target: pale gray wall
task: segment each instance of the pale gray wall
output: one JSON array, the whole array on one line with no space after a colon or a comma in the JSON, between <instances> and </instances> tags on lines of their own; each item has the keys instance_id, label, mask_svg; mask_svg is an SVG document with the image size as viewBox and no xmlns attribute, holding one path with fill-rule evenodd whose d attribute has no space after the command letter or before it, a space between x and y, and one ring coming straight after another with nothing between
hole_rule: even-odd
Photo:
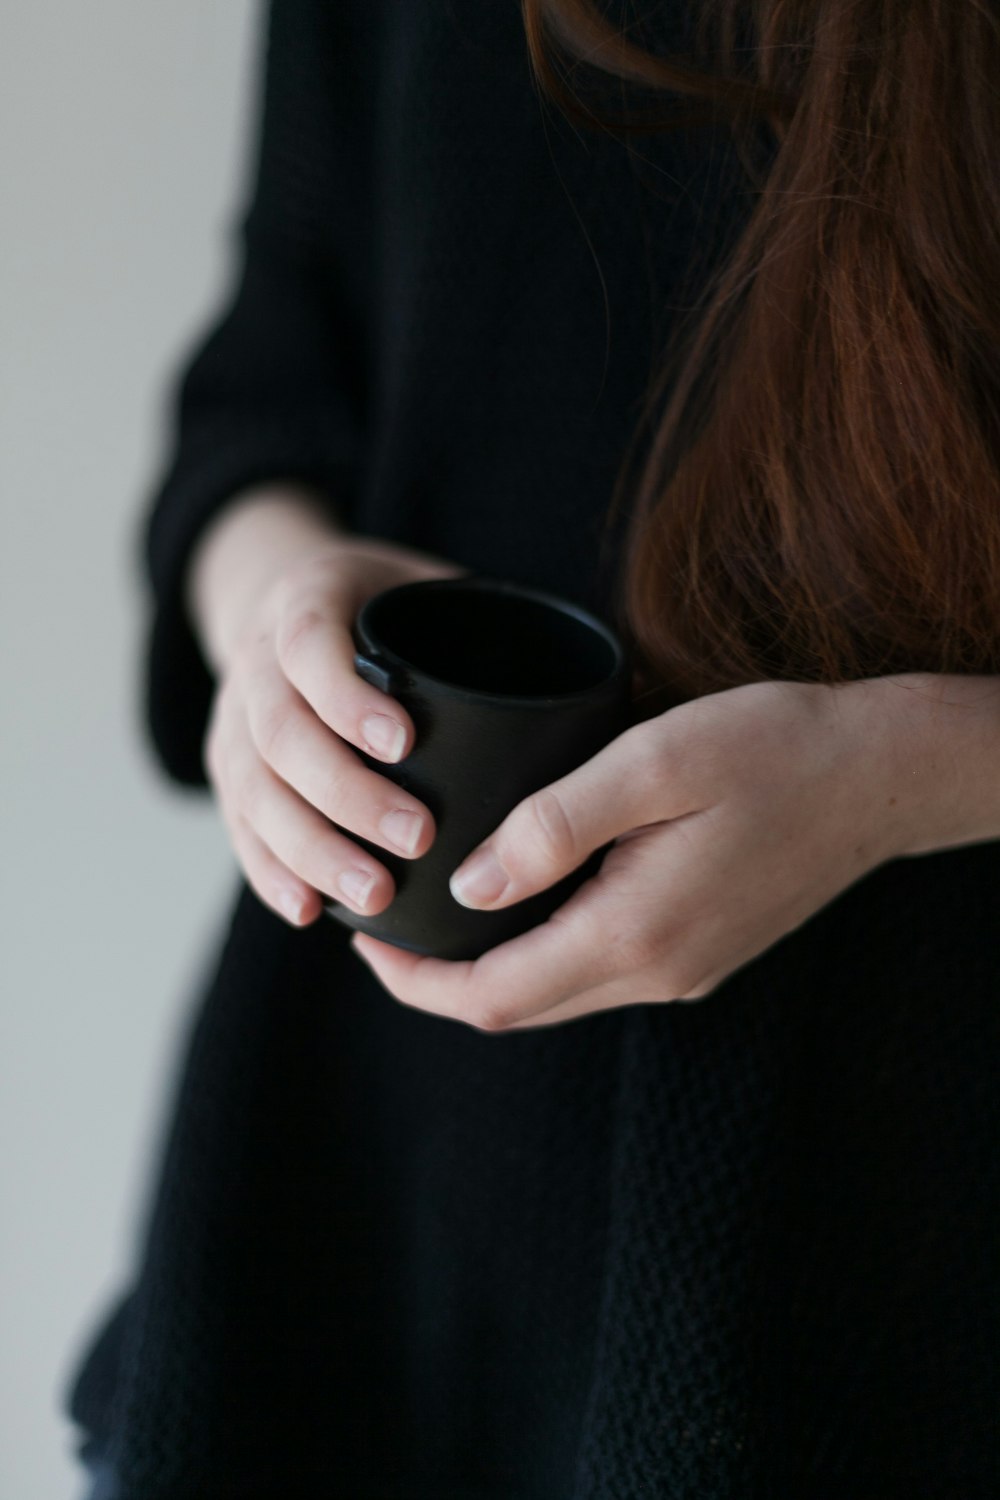
<instances>
[{"instance_id":1,"label":"pale gray wall","mask_svg":"<svg viewBox=\"0 0 1000 1500\"><path fill-rule=\"evenodd\" d=\"M3 6L0 30L0 602L3 630L0 682L3 936L0 945L0 1288L0 1497L7 1500L75 1500L83 1483L55 1399L69 1363L125 1271L176 1039L228 908L236 868L209 797L189 797L161 780L139 735L137 680L142 611L131 546L137 505L162 453L164 380L213 307L224 282L227 229L245 171L245 126L262 12L249 0L97 0L34 0Z\"/></svg>"}]
</instances>

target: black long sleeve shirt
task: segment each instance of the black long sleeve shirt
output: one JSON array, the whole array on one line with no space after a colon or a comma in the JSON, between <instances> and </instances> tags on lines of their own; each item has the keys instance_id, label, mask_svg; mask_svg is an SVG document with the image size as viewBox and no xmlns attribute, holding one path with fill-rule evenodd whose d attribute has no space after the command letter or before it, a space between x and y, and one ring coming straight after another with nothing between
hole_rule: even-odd
<instances>
[{"instance_id":1,"label":"black long sleeve shirt","mask_svg":"<svg viewBox=\"0 0 1000 1500\"><path fill-rule=\"evenodd\" d=\"M636 1004L555 1027L492 1035L397 1004L347 946L348 931L327 919L292 930L239 881L210 976L193 1002L128 1282L80 1352L64 1398L84 1440L105 1446L129 1500L338 1496L338 1500L880 1500L1000 1494L998 1057L1000 1053L1000 844L994 842L881 865L696 1005ZM408 542L610 611L615 573L600 550L610 492L670 317L695 294L753 201L725 132L694 127L636 143L571 128L533 89L517 0L274 0L269 13L252 181L234 233L232 290L176 380L173 447L138 531L152 601L142 688L151 743L167 776L204 791L201 748L214 681L181 605L184 572L203 525L240 486L265 478L307 479L354 530ZM663 47L687 50L691 5L661 5Z\"/></svg>"}]
</instances>

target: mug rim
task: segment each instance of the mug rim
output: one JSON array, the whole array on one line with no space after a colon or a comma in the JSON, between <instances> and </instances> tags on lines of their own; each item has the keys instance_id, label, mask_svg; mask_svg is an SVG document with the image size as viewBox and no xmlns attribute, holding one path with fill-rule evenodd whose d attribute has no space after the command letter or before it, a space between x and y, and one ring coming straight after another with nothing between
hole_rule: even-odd
<instances>
[{"instance_id":1,"label":"mug rim","mask_svg":"<svg viewBox=\"0 0 1000 1500\"><path fill-rule=\"evenodd\" d=\"M450 695L470 701L517 707L540 707L592 703L611 694L630 679L630 665L625 644L612 626L587 607L552 591L496 575L476 571L457 576L415 580L393 585L370 597L359 609L355 622L355 633L361 637L361 651L376 663L381 662L412 679L424 680L447 690ZM433 674L381 642L375 642L370 627L370 616L378 604L388 596L411 592L458 591L462 590L506 594L541 604L565 616L569 615L599 635L611 648L614 664L609 672L588 687L562 693L512 694L470 688Z\"/></svg>"}]
</instances>

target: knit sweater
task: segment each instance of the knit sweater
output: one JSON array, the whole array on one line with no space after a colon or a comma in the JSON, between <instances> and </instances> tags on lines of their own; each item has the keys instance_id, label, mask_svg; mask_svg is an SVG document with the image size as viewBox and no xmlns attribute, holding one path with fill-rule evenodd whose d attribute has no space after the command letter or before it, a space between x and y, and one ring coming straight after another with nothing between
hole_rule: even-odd
<instances>
[{"instance_id":1,"label":"knit sweater","mask_svg":"<svg viewBox=\"0 0 1000 1500\"><path fill-rule=\"evenodd\" d=\"M84 1445L104 1447L130 1500L766 1500L940 1500L1000 1495L1000 1090L1000 841L884 862L696 1004L637 1003L556 1026L493 1034L398 1003L347 945L349 931L327 917L296 930L267 909L237 873L210 972L189 1009L127 1280L78 1353L63 1396ZM308 480L348 526L554 591L610 616L615 554L599 548L611 489L667 326L737 233L754 195L726 131L706 126L624 140L569 126L533 89L517 0L273 0L260 56L256 154L233 236L231 288L175 382L173 448L140 519L151 609L141 682L150 742L166 777L207 797L201 750L215 680L183 609L184 572L203 526L238 488L269 477ZM686 51L694 6L671 0L652 18L663 50Z\"/></svg>"}]
</instances>

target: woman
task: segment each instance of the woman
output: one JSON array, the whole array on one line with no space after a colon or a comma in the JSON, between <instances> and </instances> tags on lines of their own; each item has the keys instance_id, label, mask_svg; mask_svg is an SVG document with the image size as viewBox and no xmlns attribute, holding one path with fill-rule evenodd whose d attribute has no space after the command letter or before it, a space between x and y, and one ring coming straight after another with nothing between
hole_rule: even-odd
<instances>
[{"instance_id":1,"label":"woman","mask_svg":"<svg viewBox=\"0 0 1000 1500\"><path fill-rule=\"evenodd\" d=\"M914 0L661 4L641 17L582 0L340 5L274 0L256 167L234 292L180 385L176 447L143 531L155 603L147 662L147 722L166 773L215 794L242 876L229 930L193 1023L133 1277L75 1369L66 1397L102 1500L309 1495L487 1500L996 1494L999 1205L995 1072L1000 1051L1000 533L996 159L1000 25L989 7ZM472 570L520 578L613 616L636 652L635 721L596 757L512 810L455 880L455 899L496 908L548 887L613 838L601 868L549 922L467 964L417 957L324 919L326 898L375 914L392 900L392 877L350 835L420 858L435 837L431 812L359 759L405 757L417 731L404 709L353 673L350 623L363 600L391 583Z\"/></svg>"}]
</instances>

